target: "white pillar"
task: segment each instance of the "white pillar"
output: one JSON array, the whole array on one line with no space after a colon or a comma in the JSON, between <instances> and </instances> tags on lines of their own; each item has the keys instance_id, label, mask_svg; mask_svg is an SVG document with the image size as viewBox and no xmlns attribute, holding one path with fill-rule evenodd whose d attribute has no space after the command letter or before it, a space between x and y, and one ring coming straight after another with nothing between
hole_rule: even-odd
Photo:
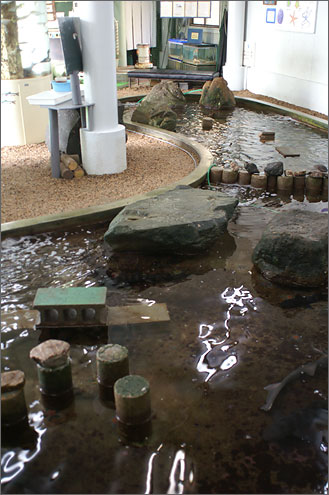
<instances>
[{"instance_id":1,"label":"white pillar","mask_svg":"<svg viewBox=\"0 0 329 495\"><path fill-rule=\"evenodd\" d=\"M82 52L84 72L84 88L86 103L94 103L88 129L80 129L80 135L83 166L88 174L110 174L122 172L126 169L126 157L125 130L124 126L118 124L116 73L115 46L114 16L113 1L81 1L77 12L81 21Z\"/></svg>"},{"instance_id":2,"label":"white pillar","mask_svg":"<svg viewBox=\"0 0 329 495\"><path fill-rule=\"evenodd\" d=\"M245 1L236 1L230 0L228 3L228 17L227 40L227 54L226 63L223 69L223 77L227 82L229 87L232 91L236 91L244 89L244 77L245 67L242 66L244 37Z\"/></svg>"}]
</instances>

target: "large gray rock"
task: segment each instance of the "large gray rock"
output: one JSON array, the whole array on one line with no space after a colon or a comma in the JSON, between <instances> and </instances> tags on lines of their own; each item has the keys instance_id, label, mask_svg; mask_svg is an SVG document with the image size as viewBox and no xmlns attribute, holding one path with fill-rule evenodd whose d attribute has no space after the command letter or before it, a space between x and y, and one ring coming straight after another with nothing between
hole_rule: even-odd
<instances>
[{"instance_id":1,"label":"large gray rock","mask_svg":"<svg viewBox=\"0 0 329 495\"><path fill-rule=\"evenodd\" d=\"M193 254L201 251L210 246L222 233L226 232L228 220L231 218L238 203L237 199L215 191L196 189L186 186L180 186L173 190L153 198L142 200L126 207L113 219L105 236L105 241L110 244L114 251L136 251L148 253L162 253Z\"/></svg>"},{"instance_id":2,"label":"large gray rock","mask_svg":"<svg viewBox=\"0 0 329 495\"><path fill-rule=\"evenodd\" d=\"M284 168L283 166L283 162L277 161L279 162L272 162L267 165L266 166L264 169L265 174L268 176L279 176L283 175Z\"/></svg>"},{"instance_id":3,"label":"large gray rock","mask_svg":"<svg viewBox=\"0 0 329 495\"><path fill-rule=\"evenodd\" d=\"M174 131L176 127L177 114L174 111L175 108L183 107L186 102L185 98L177 83L170 81L164 81L154 86L151 92L145 97L134 111L130 120Z\"/></svg>"},{"instance_id":4,"label":"large gray rock","mask_svg":"<svg viewBox=\"0 0 329 495\"><path fill-rule=\"evenodd\" d=\"M253 263L266 279L282 285L298 287L317 287L327 283L328 257L328 242L327 238L328 226L328 219L326 214L294 209L276 215L274 219L268 224L261 239L255 248L252 257Z\"/></svg>"},{"instance_id":5,"label":"large gray rock","mask_svg":"<svg viewBox=\"0 0 329 495\"><path fill-rule=\"evenodd\" d=\"M212 81L208 81L204 84L200 101L200 105L207 109L217 111L215 110L233 108L236 104L233 92L228 88L226 80L222 77L215 77Z\"/></svg>"}]
</instances>

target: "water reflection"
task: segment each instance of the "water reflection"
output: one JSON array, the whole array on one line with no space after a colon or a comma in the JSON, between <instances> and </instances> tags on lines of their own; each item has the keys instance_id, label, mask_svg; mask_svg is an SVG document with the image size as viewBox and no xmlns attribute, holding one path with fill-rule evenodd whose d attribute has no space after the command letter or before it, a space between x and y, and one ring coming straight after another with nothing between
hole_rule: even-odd
<instances>
[{"instance_id":1,"label":"water reflection","mask_svg":"<svg viewBox=\"0 0 329 495\"><path fill-rule=\"evenodd\" d=\"M170 484L167 493L170 494L180 494L184 493L185 469L185 452L182 448L176 452L170 473L169 478Z\"/></svg>"},{"instance_id":2,"label":"water reflection","mask_svg":"<svg viewBox=\"0 0 329 495\"><path fill-rule=\"evenodd\" d=\"M34 459L41 451L41 441L42 437L46 431L43 420L45 419L42 411L34 412L29 413L29 421L31 426L37 434L35 446L29 449L16 448L12 450L8 450L2 457L1 463L2 471L1 483L3 484L7 483L17 477L24 468L25 464ZM21 439L19 444L21 444L22 437Z\"/></svg>"},{"instance_id":3,"label":"water reflection","mask_svg":"<svg viewBox=\"0 0 329 495\"><path fill-rule=\"evenodd\" d=\"M156 457L163 446L163 444L160 444L156 451L152 453L149 459L148 464L146 479L146 481L145 494L149 494L153 493L153 465L155 457Z\"/></svg>"},{"instance_id":4,"label":"water reflection","mask_svg":"<svg viewBox=\"0 0 329 495\"><path fill-rule=\"evenodd\" d=\"M203 323L199 325L199 338L205 347L204 351L199 358L197 365L197 370L201 373L206 373L205 382L208 382L219 370L226 371L234 367L238 362L237 351L235 350L229 354L229 351L239 343L237 342L229 342L231 336L230 321L232 317L232 312L234 312L239 316L243 317L250 309L257 310L250 291L242 286L235 288L227 288L221 293L221 297L229 306L225 313L226 317L224 321L224 330L222 334L212 325ZM230 344L221 345L228 341Z\"/></svg>"}]
</instances>

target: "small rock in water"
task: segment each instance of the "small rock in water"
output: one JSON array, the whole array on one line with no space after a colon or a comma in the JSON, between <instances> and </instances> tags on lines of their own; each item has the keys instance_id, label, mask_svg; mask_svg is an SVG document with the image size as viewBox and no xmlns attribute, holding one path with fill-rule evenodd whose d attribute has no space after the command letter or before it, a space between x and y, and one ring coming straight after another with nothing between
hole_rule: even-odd
<instances>
[{"instance_id":1,"label":"small rock in water","mask_svg":"<svg viewBox=\"0 0 329 495\"><path fill-rule=\"evenodd\" d=\"M283 162L277 161L279 162L272 162L267 165L264 170L267 176L281 176L283 173Z\"/></svg>"},{"instance_id":2,"label":"small rock in water","mask_svg":"<svg viewBox=\"0 0 329 495\"><path fill-rule=\"evenodd\" d=\"M304 176L306 175L306 171L304 170L300 171L295 171L293 175L297 177Z\"/></svg>"},{"instance_id":3,"label":"small rock in water","mask_svg":"<svg viewBox=\"0 0 329 495\"><path fill-rule=\"evenodd\" d=\"M259 170L255 163L249 162L245 164L244 168L251 174L259 173Z\"/></svg>"},{"instance_id":4,"label":"small rock in water","mask_svg":"<svg viewBox=\"0 0 329 495\"><path fill-rule=\"evenodd\" d=\"M233 162L230 163L230 168L235 171L238 171L242 168L239 165Z\"/></svg>"},{"instance_id":5,"label":"small rock in water","mask_svg":"<svg viewBox=\"0 0 329 495\"><path fill-rule=\"evenodd\" d=\"M202 121L202 129L205 130L211 130L213 126L214 121L215 120L209 117L204 117Z\"/></svg>"},{"instance_id":6,"label":"small rock in water","mask_svg":"<svg viewBox=\"0 0 329 495\"><path fill-rule=\"evenodd\" d=\"M285 172L285 176L293 176L294 175L292 170L286 170Z\"/></svg>"},{"instance_id":7,"label":"small rock in water","mask_svg":"<svg viewBox=\"0 0 329 495\"><path fill-rule=\"evenodd\" d=\"M67 342L60 340L50 339L34 347L30 352L30 358L37 362L39 364L44 367L53 368L61 366L66 364L70 348L70 346Z\"/></svg>"},{"instance_id":8,"label":"small rock in water","mask_svg":"<svg viewBox=\"0 0 329 495\"><path fill-rule=\"evenodd\" d=\"M325 175L326 174L318 170L313 170L307 174L311 177L316 178L323 178Z\"/></svg>"},{"instance_id":9,"label":"small rock in water","mask_svg":"<svg viewBox=\"0 0 329 495\"><path fill-rule=\"evenodd\" d=\"M327 173L328 171L327 167L326 167L323 165L317 165L313 168L316 170L322 172Z\"/></svg>"},{"instance_id":10,"label":"small rock in water","mask_svg":"<svg viewBox=\"0 0 329 495\"><path fill-rule=\"evenodd\" d=\"M275 132L271 131L264 131L259 134L260 140L264 141L269 140L274 140L275 138Z\"/></svg>"}]
</instances>

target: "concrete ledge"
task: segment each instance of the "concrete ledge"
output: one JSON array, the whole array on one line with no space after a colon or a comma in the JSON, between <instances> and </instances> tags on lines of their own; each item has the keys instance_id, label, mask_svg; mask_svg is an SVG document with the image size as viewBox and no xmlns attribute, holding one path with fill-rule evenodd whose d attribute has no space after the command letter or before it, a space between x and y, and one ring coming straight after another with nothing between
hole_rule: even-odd
<instances>
[{"instance_id":1,"label":"concrete ledge","mask_svg":"<svg viewBox=\"0 0 329 495\"><path fill-rule=\"evenodd\" d=\"M69 229L84 225L91 225L99 223L109 222L127 205L143 199L159 195L172 189L179 185L187 185L195 187L202 183L213 160L211 153L203 146L182 135L148 126L139 124L127 123L126 126L128 130L140 132L151 137L156 137L164 140L176 145L190 153L195 153L199 159L199 164L190 174L176 182L152 191L102 205L95 206L63 213L41 216L33 218L4 223L1 226L2 234L2 238L11 236L28 235L57 230Z\"/></svg>"}]
</instances>

